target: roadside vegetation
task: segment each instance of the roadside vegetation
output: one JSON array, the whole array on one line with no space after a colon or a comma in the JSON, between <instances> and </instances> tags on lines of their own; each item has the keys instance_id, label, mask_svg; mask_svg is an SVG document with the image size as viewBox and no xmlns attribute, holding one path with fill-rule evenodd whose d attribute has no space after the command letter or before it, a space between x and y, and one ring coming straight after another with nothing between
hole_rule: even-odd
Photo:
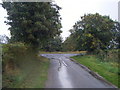
<instances>
[{"instance_id":1,"label":"roadside vegetation","mask_svg":"<svg viewBox=\"0 0 120 90\"><path fill-rule=\"evenodd\" d=\"M47 76L49 65L49 60L39 55L39 50L50 50L48 51L54 50L58 51L62 48L58 48L57 46L61 47L61 39L60 34L62 31L60 30L61 26L61 19L59 14L59 10L61 9L58 5L54 4L51 2L45 2L47 3L41 2L4 2L3 1L2 6L7 12L7 21L4 22L9 25L10 25L9 29L10 31L11 37L9 38L5 36L0 36L0 45L1 43L3 48L2 59L2 63L3 69L2 67L3 77L3 81L2 79L3 84L3 88L44 88L45 86L45 81L47 80L48 74Z\"/></svg>"},{"instance_id":2,"label":"roadside vegetation","mask_svg":"<svg viewBox=\"0 0 120 90\"><path fill-rule=\"evenodd\" d=\"M49 60L41 56L38 56L37 53L31 51L33 51L33 50L27 46L26 46L22 43L14 43L16 44L11 44L3 45L3 69L2 67L3 73L3 88L44 88L45 84L45 82L47 79L49 63Z\"/></svg>"},{"instance_id":3,"label":"roadside vegetation","mask_svg":"<svg viewBox=\"0 0 120 90\"><path fill-rule=\"evenodd\" d=\"M111 19L109 16L103 16L98 13L94 14L88 14L81 17L75 24L72 29L69 30L71 34L66 39L63 43L62 38L60 35L62 33L61 28L62 28L61 23L61 18L59 12L61 8L57 5L51 2L41 3L43 2L31 2L27 3L23 2L18 3L16 2L4 2L3 1L2 6L7 12L7 19L6 24L10 25L9 29L11 34L11 37L9 38L5 36L0 36L3 39L0 39L0 43L2 44L3 48L2 60L3 68L2 70L3 74L3 87L6 88L10 87L11 88L37 88L44 87L44 84L47 77L47 70L49 66L49 62L46 58L39 56L39 54L44 53L70 53L82 53L81 51L87 52L89 54L84 56L80 56L72 57L81 63L87 66L96 72L97 72L108 80L114 84L118 86L117 81L118 81L118 77L120 73L118 69L118 64L120 61L120 50L119 52L120 46L120 23Z\"/></svg>"},{"instance_id":4,"label":"roadside vegetation","mask_svg":"<svg viewBox=\"0 0 120 90\"><path fill-rule=\"evenodd\" d=\"M80 63L88 67L92 70L96 72L102 76L107 80L115 85L119 87L120 83L120 72L119 68L120 58L120 23L112 20L109 16L103 16L98 13L94 14L88 14L81 17L75 24L72 29L69 30L71 34L70 35L64 42L63 45L64 50L67 51L87 51L87 54L83 56L78 56L72 57Z\"/></svg>"},{"instance_id":5,"label":"roadside vegetation","mask_svg":"<svg viewBox=\"0 0 120 90\"><path fill-rule=\"evenodd\" d=\"M112 54L111 52L113 51L110 51L111 55L110 53L110 56L106 56L103 58L100 57L94 54L90 54L82 56L77 56L71 57L81 64L85 65L86 66L93 71L97 73L113 84L120 88L120 78L119 80L120 76L120 73L118 60L119 58L118 59L118 55L117 51Z\"/></svg>"}]
</instances>

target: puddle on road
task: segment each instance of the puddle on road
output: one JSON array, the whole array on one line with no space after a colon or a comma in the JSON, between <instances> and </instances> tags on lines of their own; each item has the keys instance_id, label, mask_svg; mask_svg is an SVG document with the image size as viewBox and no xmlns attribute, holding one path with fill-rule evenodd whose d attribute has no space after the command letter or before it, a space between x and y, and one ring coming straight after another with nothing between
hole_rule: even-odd
<instances>
[{"instance_id":1,"label":"puddle on road","mask_svg":"<svg viewBox=\"0 0 120 90\"><path fill-rule=\"evenodd\" d=\"M62 62L60 68L59 66L58 76L62 86L62 88L73 88L71 81L69 80L69 76L67 72L67 66L65 66Z\"/></svg>"}]
</instances>

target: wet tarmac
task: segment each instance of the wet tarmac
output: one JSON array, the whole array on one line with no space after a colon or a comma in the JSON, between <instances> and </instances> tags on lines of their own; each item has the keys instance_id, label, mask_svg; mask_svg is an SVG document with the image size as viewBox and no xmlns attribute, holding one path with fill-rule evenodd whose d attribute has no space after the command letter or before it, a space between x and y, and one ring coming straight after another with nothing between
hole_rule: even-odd
<instances>
[{"instance_id":1,"label":"wet tarmac","mask_svg":"<svg viewBox=\"0 0 120 90\"><path fill-rule=\"evenodd\" d=\"M50 66L48 74L48 79L46 83L46 88L113 88L113 87L102 81L97 79L78 65L70 60L69 57L74 56L79 54L42 54L40 55L46 57L50 59Z\"/></svg>"}]
</instances>

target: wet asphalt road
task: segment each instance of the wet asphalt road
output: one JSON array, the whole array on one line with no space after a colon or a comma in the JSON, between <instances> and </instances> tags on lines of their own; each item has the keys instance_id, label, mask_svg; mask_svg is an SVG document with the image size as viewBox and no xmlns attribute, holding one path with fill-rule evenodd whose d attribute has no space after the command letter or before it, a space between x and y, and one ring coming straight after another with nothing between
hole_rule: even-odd
<instances>
[{"instance_id":1,"label":"wet asphalt road","mask_svg":"<svg viewBox=\"0 0 120 90\"><path fill-rule=\"evenodd\" d=\"M41 55L50 59L50 68L48 74L48 79L46 83L46 88L113 88L113 87L104 82L97 79L90 74L78 65L70 60L69 57L71 56L78 55L76 54L41 54Z\"/></svg>"}]
</instances>

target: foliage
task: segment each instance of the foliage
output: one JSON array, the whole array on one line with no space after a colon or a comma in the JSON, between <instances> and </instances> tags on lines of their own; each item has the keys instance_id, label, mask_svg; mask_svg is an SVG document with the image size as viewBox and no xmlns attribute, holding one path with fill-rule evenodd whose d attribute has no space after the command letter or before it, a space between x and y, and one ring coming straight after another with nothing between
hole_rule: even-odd
<instances>
[{"instance_id":1,"label":"foliage","mask_svg":"<svg viewBox=\"0 0 120 90\"><path fill-rule=\"evenodd\" d=\"M118 28L119 24L114 21L113 20L108 17L110 16L102 16L97 13L95 14L91 14L85 15L81 17L81 20L77 21L73 27L74 28L70 30L71 33L70 38L69 36L65 42L66 43L71 43L68 47L71 45L73 45L70 47L75 47L71 50L86 50L90 52L92 52L96 50L101 50L99 49L103 50L111 48L117 48L118 43L116 42L118 38L117 39L118 34L117 34L119 30Z\"/></svg>"},{"instance_id":2,"label":"foliage","mask_svg":"<svg viewBox=\"0 0 120 90\"><path fill-rule=\"evenodd\" d=\"M39 56L38 58L38 55L29 49L29 47L22 43L17 43L13 44L4 44L3 47L3 62L2 60L3 65L1 66L3 66L2 70L3 74L3 78L2 82L3 84L3 88L44 88L45 82L47 79L47 72L46 72L48 68L49 64L48 58L47 60L46 58Z\"/></svg>"},{"instance_id":3,"label":"foliage","mask_svg":"<svg viewBox=\"0 0 120 90\"><path fill-rule=\"evenodd\" d=\"M28 48L24 45L26 44L20 43L17 43L13 44L5 44L1 47L3 47L3 64L8 63L10 59L10 61L13 61L15 58L20 57L20 55L25 55L25 53L26 53Z\"/></svg>"},{"instance_id":4,"label":"foliage","mask_svg":"<svg viewBox=\"0 0 120 90\"><path fill-rule=\"evenodd\" d=\"M41 48L43 50L48 52L61 51L62 51L62 38L60 36L56 36L56 37L49 39L47 40L49 41L45 41L47 42L43 44Z\"/></svg>"},{"instance_id":5,"label":"foliage","mask_svg":"<svg viewBox=\"0 0 120 90\"><path fill-rule=\"evenodd\" d=\"M94 55L86 55L84 56L75 56L71 58L73 58L81 64L82 64L86 66L93 71L97 73L103 77L107 80L114 84L115 85L119 87L120 87L119 81L120 83L119 78L120 78L120 74L117 73L120 73L118 66L120 65L116 62L111 61L113 62L104 62L99 59L101 58L99 58Z\"/></svg>"},{"instance_id":6,"label":"foliage","mask_svg":"<svg viewBox=\"0 0 120 90\"><path fill-rule=\"evenodd\" d=\"M76 46L77 48L76 44L77 44L76 38L74 34L72 34L68 37L67 37L63 44L63 51L76 51Z\"/></svg>"},{"instance_id":7,"label":"foliage","mask_svg":"<svg viewBox=\"0 0 120 90\"><path fill-rule=\"evenodd\" d=\"M115 22L115 25L113 30L114 36L113 42L117 43L118 45L119 50L120 48L120 23L119 22Z\"/></svg>"},{"instance_id":8,"label":"foliage","mask_svg":"<svg viewBox=\"0 0 120 90\"><path fill-rule=\"evenodd\" d=\"M98 55L98 59L99 57L102 62L114 62L119 63L120 62L119 57L119 49L113 49L111 50L103 50L105 51L101 50L97 51L94 53L97 57Z\"/></svg>"},{"instance_id":9,"label":"foliage","mask_svg":"<svg viewBox=\"0 0 120 90\"><path fill-rule=\"evenodd\" d=\"M5 22L12 27L9 28L11 35L11 42L23 42L28 44L34 47L35 48L39 47L39 45L48 39L51 38L55 37L55 36L60 34L61 32L60 28L61 28L60 18L59 11L61 8L55 4L48 2L44 3L44 2L11 2L3 2L2 7L7 10L8 17L6 18L9 20Z\"/></svg>"}]
</instances>

